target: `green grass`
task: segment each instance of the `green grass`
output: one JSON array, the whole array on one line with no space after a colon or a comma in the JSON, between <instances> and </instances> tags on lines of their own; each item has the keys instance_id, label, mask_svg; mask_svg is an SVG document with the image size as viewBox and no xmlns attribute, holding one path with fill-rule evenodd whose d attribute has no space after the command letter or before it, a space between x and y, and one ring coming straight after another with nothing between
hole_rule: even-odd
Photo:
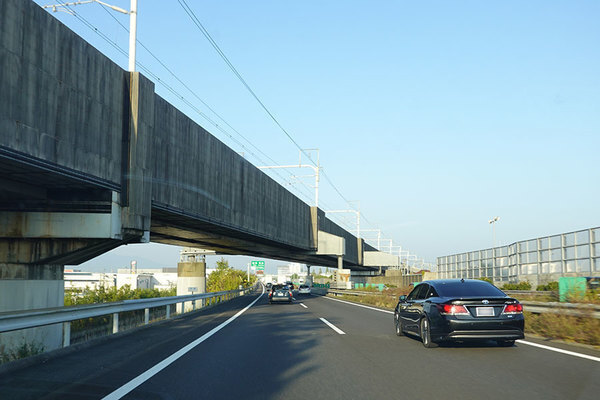
<instances>
[{"instance_id":1,"label":"green grass","mask_svg":"<svg viewBox=\"0 0 600 400\"><path fill-rule=\"evenodd\" d=\"M28 343L24 341L21 345L14 349L6 350L4 346L0 346L0 364L1 364L21 359L40 354L44 352L44 347L40 344L33 342Z\"/></svg>"}]
</instances>

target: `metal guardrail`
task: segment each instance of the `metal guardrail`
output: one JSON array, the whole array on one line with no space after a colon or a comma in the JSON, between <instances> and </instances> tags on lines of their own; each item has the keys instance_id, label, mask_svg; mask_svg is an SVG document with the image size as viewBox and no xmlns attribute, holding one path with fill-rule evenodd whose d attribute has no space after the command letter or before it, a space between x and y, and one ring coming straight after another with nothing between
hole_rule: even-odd
<instances>
[{"instance_id":1,"label":"metal guardrail","mask_svg":"<svg viewBox=\"0 0 600 400\"><path fill-rule=\"evenodd\" d=\"M503 292L507 294L512 296L517 295L522 295L543 296L552 296L558 299L558 292L556 291L546 291L526 290L503 290Z\"/></svg>"},{"instance_id":2,"label":"metal guardrail","mask_svg":"<svg viewBox=\"0 0 600 400\"><path fill-rule=\"evenodd\" d=\"M543 313L563 314L580 317L600 319L600 305L580 303L570 303L548 302L526 301L521 301L525 310L536 314Z\"/></svg>"},{"instance_id":3,"label":"metal guardrail","mask_svg":"<svg viewBox=\"0 0 600 400\"><path fill-rule=\"evenodd\" d=\"M547 313L569 315L579 317L600 319L600 305L593 304L579 303L542 302L536 301L519 301L523 306L525 311L531 312L536 314ZM376 291L363 291L335 290L331 289L327 292L336 296L342 295L359 296L373 295L380 296L397 297L394 295L386 295ZM531 294L527 291L505 291L505 293L512 295L517 294Z\"/></svg>"},{"instance_id":4,"label":"metal guardrail","mask_svg":"<svg viewBox=\"0 0 600 400\"><path fill-rule=\"evenodd\" d=\"M127 300L115 302L65 307L39 309L23 311L0 313L0 333L62 323L63 327L63 347L70 346L70 325L71 321L113 314L113 334L119 332L119 313L140 310L145 310L144 326L149 324L149 312L151 308L166 306L166 319L171 319L170 306L174 304L181 304L182 313L185 313L185 303L192 302L192 311L196 310L196 301L209 299L212 304L212 299L220 301L226 301L247 293L254 288L237 289L229 291L215 292L191 295L145 299Z\"/></svg>"}]
</instances>

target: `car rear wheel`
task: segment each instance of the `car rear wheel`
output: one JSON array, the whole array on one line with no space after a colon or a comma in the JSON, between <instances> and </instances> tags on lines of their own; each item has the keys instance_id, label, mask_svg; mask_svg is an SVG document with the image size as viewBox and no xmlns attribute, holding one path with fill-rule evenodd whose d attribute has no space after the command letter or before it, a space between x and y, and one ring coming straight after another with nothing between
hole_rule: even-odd
<instances>
[{"instance_id":1,"label":"car rear wheel","mask_svg":"<svg viewBox=\"0 0 600 400\"><path fill-rule=\"evenodd\" d=\"M421 320L420 329L421 337L424 347L428 348L432 348L437 347L437 344L433 342L432 341L431 339L430 324L426 316Z\"/></svg>"},{"instance_id":2,"label":"car rear wheel","mask_svg":"<svg viewBox=\"0 0 600 400\"><path fill-rule=\"evenodd\" d=\"M498 340L497 343L499 346L504 347L511 347L515 344L515 340Z\"/></svg>"}]
</instances>

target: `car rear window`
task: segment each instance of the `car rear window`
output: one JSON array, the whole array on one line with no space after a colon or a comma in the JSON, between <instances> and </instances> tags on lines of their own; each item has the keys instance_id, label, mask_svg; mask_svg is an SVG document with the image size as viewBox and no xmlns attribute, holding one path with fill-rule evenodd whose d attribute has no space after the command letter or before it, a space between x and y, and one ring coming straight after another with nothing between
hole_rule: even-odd
<instances>
[{"instance_id":1,"label":"car rear window","mask_svg":"<svg viewBox=\"0 0 600 400\"><path fill-rule=\"evenodd\" d=\"M459 282L448 282L435 284L435 287L439 295L443 297L478 297L482 296L486 297L497 296L505 296L507 295L494 286L484 281L467 281L463 282L457 281Z\"/></svg>"}]
</instances>

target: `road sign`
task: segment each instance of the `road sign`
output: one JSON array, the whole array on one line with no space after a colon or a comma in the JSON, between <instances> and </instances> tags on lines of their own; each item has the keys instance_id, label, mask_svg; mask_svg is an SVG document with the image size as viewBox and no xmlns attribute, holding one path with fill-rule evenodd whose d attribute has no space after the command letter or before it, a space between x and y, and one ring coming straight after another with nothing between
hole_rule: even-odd
<instances>
[{"instance_id":1,"label":"road sign","mask_svg":"<svg viewBox=\"0 0 600 400\"><path fill-rule=\"evenodd\" d=\"M257 271L261 270L264 271L265 267L265 261L251 261L251 266L256 268Z\"/></svg>"}]
</instances>

